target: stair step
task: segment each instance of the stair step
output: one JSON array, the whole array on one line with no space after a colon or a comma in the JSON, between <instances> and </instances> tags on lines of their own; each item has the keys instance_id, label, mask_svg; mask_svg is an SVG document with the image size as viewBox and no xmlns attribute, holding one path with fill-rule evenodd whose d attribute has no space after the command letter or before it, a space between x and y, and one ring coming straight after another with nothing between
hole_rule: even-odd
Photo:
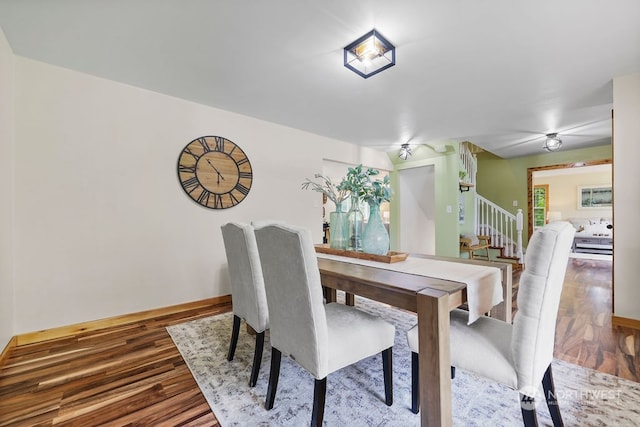
<instances>
[{"instance_id":1,"label":"stair step","mask_svg":"<svg viewBox=\"0 0 640 427\"><path fill-rule=\"evenodd\" d=\"M508 256L502 255L504 256L498 256L497 258L505 259L508 260L519 261L519 258L517 257L512 256Z\"/></svg>"},{"instance_id":2,"label":"stair step","mask_svg":"<svg viewBox=\"0 0 640 427\"><path fill-rule=\"evenodd\" d=\"M519 258L515 257L512 257L502 256L500 257L496 257L496 261L503 262L511 263L512 265L512 271L515 272L520 270L523 269L523 264L519 263Z\"/></svg>"}]
</instances>

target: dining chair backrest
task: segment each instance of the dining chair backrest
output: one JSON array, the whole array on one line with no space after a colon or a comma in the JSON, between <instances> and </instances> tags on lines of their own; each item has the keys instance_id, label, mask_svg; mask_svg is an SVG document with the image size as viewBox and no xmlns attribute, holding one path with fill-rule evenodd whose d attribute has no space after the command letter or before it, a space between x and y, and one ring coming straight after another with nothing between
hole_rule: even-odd
<instances>
[{"instance_id":1,"label":"dining chair backrest","mask_svg":"<svg viewBox=\"0 0 640 427\"><path fill-rule=\"evenodd\" d=\"M251 224L254 228L255 229L264 227L270 225L285 225L288 223L287 222L283 220L265 219L255 219L251 221Z\"/></svg>"},{"instance_id":2,"label":"dining chair backrest","mask_svg":"<svg viewBox=\"0 0 640 427\"><path fill-rule=\"evenodd\" d=\"M253 227L251 225L231 222L221 227L230 275L233 307L233 313L245 320L256 332L264 332L269 326L268 309L262 271Z\"/></svg>"},{"instance_id":3,"label":"dining chair backrest","mask_svg":"<svg viewBox=\"0 0 640 427\"><path fill-rule=\"evenodd\" d=\"M328 330L320 278L315 249L310 232L306 229L287 225L271 225L255 229L258 248L263 271L270 318L270 340L273 347L292 358L316 378L325 378L328 374Z\"/></svg>"},{"instance_id":4,"label":"dining chair backrest","mask_svg":"<svg viewBox=\"0 0 640 427\"><path fill-rule=\"evenodd\" d=\"M575 232L575 228L567 222L558 221L549 224L535 231L528 243L525 258L525 268L520 277L517 299L518 312L514 315L511 348L519 389L522 393L531 396L535 395L544 374L553 359L553 354L557 314L570 250Z\"/></svg>"}]
</instances>

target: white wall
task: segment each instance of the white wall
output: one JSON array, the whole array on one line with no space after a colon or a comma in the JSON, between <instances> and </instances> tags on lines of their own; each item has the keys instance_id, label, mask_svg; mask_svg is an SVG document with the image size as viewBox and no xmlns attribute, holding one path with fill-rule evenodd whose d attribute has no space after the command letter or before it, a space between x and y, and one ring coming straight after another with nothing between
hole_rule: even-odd
<instances>
[{"instance_id":1,"label":"white wall","mask_svg":"<svg viewBox=\"0 0 640 427\"><path fill-rule=\"evenodd\" d=\"M402 190L400 201L400 221L402 225L399 240L399 247L405 252L435 255L435 169L433 165L414 168L405 169L398 172L399 180L399 186Z\"/></svg>"},{"instance_id":2,"label":"white wall","mask_svg":"<svg viewBox=\"0 0 640 427\"><path fill-rule=\"evenodd\" d=\"M0 29L0 350L1 353L13 335L15 317L13 283L13 209L13 152L14 148L13 97L14 82L13 75L13 53L1 28Z\"/></svg>"},{"instance_id":3,"label":"white wall","mask_svg":"<svg viewBox=\"0 0 640 427\"><path fill-rule=\"evenodd\" d=\"M614 193L614 310L616 316L640 320L640 264L637 259L640 252L640 229L638 225L640 216L640 195L637 186L640 181L640 169L638 165L640 154L640 73L615 78L613 83L614 95L613 175Z\"/></svg>"},{"instance_id":4,"label":"white wall","mask_svg":"<svg viewBox=\"0 0 640 427\"><path fill-rule=\"evenodd\" d=\"M316 193L300 189L303 180L322 170L322 159L338 158L350 163L390 169L387 154L357 146L26 59L16 56L15 242L15 286L16 334L181 303L230 293L219 226L230 220L247 222L259 218L278 218L313 229L316 242L322 242L322 228L318 226L322 207ZM201 135L221 135L233 141L246 152L253 166L254 179L250 194L240 205L221 212L200 207L185 195L176 177L177 156L186 144Z\"/></svg>"},{"instance_id":5,"label":"white wall","mask_svg":"<svg viewBox=\"0 0 640 427\"><path fill-rule=\"evenodd\" d=\"M534 173L533 180L533 185L543 185L545 184L549 186L549 203L548 210L560 212L564 220L572 217L579 218L612 218L612 208L605 208L601 209L591 208L578 208L578 189L582 186L587 186L612 185L612 169L610 164L606 165L589 166L578 168L560 169L556 171L543 171L543 173Z\"/></svg>"}]
</instances>

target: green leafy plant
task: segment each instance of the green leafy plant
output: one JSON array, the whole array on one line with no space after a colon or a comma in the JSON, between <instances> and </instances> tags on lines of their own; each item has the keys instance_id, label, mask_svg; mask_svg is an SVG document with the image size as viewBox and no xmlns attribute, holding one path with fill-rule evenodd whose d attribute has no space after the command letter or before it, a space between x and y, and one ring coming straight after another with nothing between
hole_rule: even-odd
<instances>
[{"instance_id":1,"label":"green leafy plant","mask_svg":"<svg viewBox=\"0 0 640 427\"><path fill-rule=\"evenodd\" d=\"M364 188L362 198L365 202L379 204L383 202L388 202L391 200L392 192L389 176L387 174L382 180L378 179L374 181L370 181Z\"/></svg>"},{"instance_id":2,"label":"green leafy plant","mask_svg":"<svg viewBox=\"0 0 640 427\"><path fill-rule=\"evenodd\" d=\"M308 178L302 183L302 189L307 189L311 188L311 190L322 193L337 206L349 197L349 192L341 189L332 182L331 179L320 174L315 174L316 179L320 178L322 182L320 183L313 181Z\"/></svg>"},{"instance_id":3,"label":"green leafy plant","mask_svg":"<svg viewBox=\"0 0 640 427\"><path fill-rule=\"evenodd\" d=\"M315 174L315 178L321 180L321 182L317 182L307 178L302 185L302 189L310 189L324 194L337 206L350 196L355 197L369 203L380 203L390 201L392 194L390 183L390 179L388 175L381 179L372 180L372 177L380 174L379 170L371 168L365 168L361 164L355 167L349 167L346 175L338 185L334 184L331 179L320 174Z\"/></svg>"},{"instance_id":4,"label":"green leafy plant","mask_svg":"<svg viewBox=\"0 0 640 427\"><path fill-rule=\"evenodd\" d=\"M339 190L346 191L350 193L353 196L360 198L364 196L366 186L371 183L371 176L379 175L379 171L371 168L363 169L362 163L355 167L349 167L345 178L341 182L338 187Z\"/></svg>"}]
</instances>

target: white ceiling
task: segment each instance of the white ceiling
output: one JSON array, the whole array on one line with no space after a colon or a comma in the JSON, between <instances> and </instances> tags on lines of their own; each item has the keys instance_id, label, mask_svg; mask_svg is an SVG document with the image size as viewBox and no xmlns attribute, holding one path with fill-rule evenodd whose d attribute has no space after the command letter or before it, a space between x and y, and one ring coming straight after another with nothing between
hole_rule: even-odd
<instances>
[{"instance_id":1,"label":"white ceiling","mask_svg":"<svg viewBox=\"0 0 640 427\"><path fill-rule=\"evenodd\" d=\"M275 0L269 1L187 0L0 0L0 24L15 54L357 144L390 151L405 142L430 145L466 140L505 158L541 153L545 133L558 132L564 143L563 150L607 144L611 139L612 78L640 71L640 1L636 0L520 0L397 0ZM342 48L374 27L397 46L397 65L366 80L343 67Z\"/></svg>"}]
</instances>

